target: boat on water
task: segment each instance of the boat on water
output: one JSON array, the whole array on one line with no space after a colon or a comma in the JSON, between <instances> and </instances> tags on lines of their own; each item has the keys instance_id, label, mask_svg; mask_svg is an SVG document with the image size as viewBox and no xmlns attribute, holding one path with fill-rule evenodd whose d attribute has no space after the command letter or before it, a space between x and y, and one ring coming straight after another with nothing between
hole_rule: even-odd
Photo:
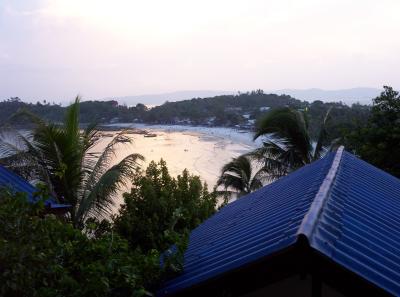
<instances>
[{"instance_id":1,"label":"boat on water","mask_svg":"<svg viewBox=\"0 0 400 297\"><path fill-rule=\"evenodd\" d=\"M144 134L144 137L156 137L157 135L158 134L149 133L148 134Z\"/></svg>"},{"instance_id":2,"label":"boat on water","mask_svg":"<svg viewBox=\"0 0 400 297\"><path fill-rule=\"evenodd\" d=\"M126 132L124 133L129 134L144 134L144 135L148 133L146 130L136 129L129 129L124 131Z\"/></svg>"}]
</instances>

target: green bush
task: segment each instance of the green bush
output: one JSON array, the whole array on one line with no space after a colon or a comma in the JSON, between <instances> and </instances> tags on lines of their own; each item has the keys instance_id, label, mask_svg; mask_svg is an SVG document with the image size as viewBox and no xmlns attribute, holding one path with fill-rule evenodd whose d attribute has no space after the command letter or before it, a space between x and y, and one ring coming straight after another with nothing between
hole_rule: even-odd
<instances>
[{"instance_id":1,"label":"green bush","mask_svg":"<svg viewBox=\"0 0 400 297\"><path fill-rule=\"evenodd\" d=\"M153 249L163 251L167 249L173 244L184 244L186 234L215 212L216 202L216 195L207 191L207 186L202 184L199 177L190 175L186 169L175 179L170 176L165 161L161 160L158 164L154 162L150 163L145 173L138 172L133 179L133 186L130 193L124 193L124 203L121 207L119 214L114 217L114 228L121 236L127 239L133 248L138 248L146 252Z\"/></svg>"},{"instance_id":2,"label":"green bush","mask_svg":"<svg viewBox=\"0 0 400 297\"><path fill-rule=\"evenodd\" d=\"M370 116L366 124L361 126L357 129L350 131L345 135L344 142L346 148L351 150L358 155L364 160L397 177L400 178L400 151L398 148L400 141L400 94L391 87L384 86L384 90L378 97L373 100L373 104Z\"/></svg>"},{"instance_id":3,"label":"green bush","mask_svg":"<svg viewBox=\"0 0 400 297\"><path fill-rule=\"evenodd\" d=\"M159 254L151 250L145 255L136 250L130 249L127 241L112 232L104 232L98 237L88 236L51 214L46 214L42 203L29 204L24 194L12 194L6 191L1 191L0 199L0 296L141 296L147 294L145 288L150 288L160 276L159 261Z\"/></svg>"},{"instance_id":4,"label":"green bush","mask_svg":"<svg viewBox=\"0 0 400 297\"><path fill-rule=\"evenodd\" d=\"M150 296L166 277L181 270L188 232L209 216L215 211L216 198L214 193L209 193L198 177L189 175L186 169L176 180L169 175L165 162L162 161L158 164L152 162L145 173L138 172L133 181L134 186L129 194L125 194L125 203L114 219L115 225L104 220L100 222L95 218L91 218L86 221L83 231L75 228L66 219L47 213L42 200L35 204L28 203L25 194L14 194L4 189L0 191L0 296ZM159 265L162 253L163 265Z\"/></svg>"}]
</instances>

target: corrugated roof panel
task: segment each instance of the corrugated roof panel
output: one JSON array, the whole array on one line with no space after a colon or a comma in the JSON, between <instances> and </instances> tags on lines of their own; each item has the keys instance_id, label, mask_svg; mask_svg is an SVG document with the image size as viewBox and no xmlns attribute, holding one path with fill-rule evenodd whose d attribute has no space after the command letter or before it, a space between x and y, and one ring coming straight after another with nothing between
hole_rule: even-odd
<instances>
[{"instance_id":1,"label":"corrugated roof panel","mask_svg":"<svg viewBox=\"0 0 400 297\"><path fill-rule=\"evenodd\" d=\"M390 293L400 295L400 180L382 171L346 152L339 148L337 154L329 153L326 157L228 205L193 231L191 235L188 249L185 255L185 262L183 274L168 283L160 294L176 292L254 261L287 247L296 242L298 234L307 237L311 247L327 256L337 263Z\"/></svg>"},{"instance_id":2,"label":"corrugated roof panel","mask_svg":"<svg viewBox=\"0 0 400 297\"><path fill-rule=\"evenodd\" d=\"M27 194L28 201L33 202L35 201L35 194L38 190L32 185L21 177L2 166L0 166L0 187L7 187L11 189L16 192L22 192ZM55 200L50 198L45 201L45 205L53 209L58 209L69 208L69 205L61 204L57 203Z\"/></svg>"},{"instance_id":3,"label":"corrugated roof panel","mask_svg":"<svg viewBox=\"0 0 400 297\"><path fill-rule=\"evenodd\" d=\"M163 293L170 293L185 288L257 260L274 252L289 246L296 241L298 229L330 167L335 154L330 152L325 158L306 166L279 180L261 189L227 205L197 228L191 234L188 248L185 254L185 262L183 274L172 281L163 289Z\"/></svg>"},{"instance_id":4,"label":"corrugated roof panel","mask_svg":"<svg viewBox=\"0 0 400 297\"><path fill-rule=\"evenodd\" d=\"M317 230L310 241L312 246L330 257L338 263L391 293L400 294L400 222L399 218L400 208L400 180L345 152L334 183L331 189L328 201L317 224Z\"/></svg>"}]
</instances>

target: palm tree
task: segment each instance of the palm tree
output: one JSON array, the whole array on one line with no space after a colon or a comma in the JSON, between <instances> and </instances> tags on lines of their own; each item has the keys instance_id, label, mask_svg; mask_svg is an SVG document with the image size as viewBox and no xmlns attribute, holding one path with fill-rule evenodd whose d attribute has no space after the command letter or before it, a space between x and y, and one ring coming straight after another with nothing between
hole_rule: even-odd
<instances>
[{"instance_id":1,"label":"palm tree","mask_svg":"<svg viewBox=\"0 0 400 297\"><path fill-rule=\"evenodd\" d=\"M280 108L269 112L266 116L259 121L254 137L255 140L263 135L265 138L262 146L249 154L253 158L263 163L263 168L268 174L268 179L274 180L321 157L328 150L323 146L327 136L326 125L329 118L330 108L324 117L317 140L313 140L310 135L308 129L308 122L304 112L299 111L288 108Z\"/></svg>"},{"instance_id":2,"label":"palm tree","mask_svg":"<svg viewBox=\"0 0 400 297\"><path fill-rule=\"evenodd\" d=\"M254 169L251 161L249 157L245 155L243 155L233 159L223 167L221 171L221 175L217 182L217 187L223 186L225 191L219 191L219 193L225 197L225 200L228 200L233 194L237 194L237 198L242 196L258 189L262 187L261 179L264 172L262 169L253 174Z\"/></svg>"},{"instance_id":3,"label":"palm tree","mask_svg":"<svg viewBox=\"0 0 400 297\"><path fill-rule=\"evenodd\" d=\"M16 142L0 141L0 153L4 156L3 160L10 168L24 172L30 171L30 178L44 182L48 187L51 195L63 203L67 203L71 205L69 216L74 226L80 226L90 216L103 216L109 213L114 203L113 198L137 169L144 158L138 154L130 154L117 164L110 167L118 144L132 142L123 132L117 133L102 152L97 153L92 151L101 138L95 125L90 125L82 131L79 126L79 96L72 105L68 108L64 122L59 125L52 123L47 123L27 111L20 113L28 117L34 126L33 131L28 136L15 131Z\"/></svg>"}]
</instances>

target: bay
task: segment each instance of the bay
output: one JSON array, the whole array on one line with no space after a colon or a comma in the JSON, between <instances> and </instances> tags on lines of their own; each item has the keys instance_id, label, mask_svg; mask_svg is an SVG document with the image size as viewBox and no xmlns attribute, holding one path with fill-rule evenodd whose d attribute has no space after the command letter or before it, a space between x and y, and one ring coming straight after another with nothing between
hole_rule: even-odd
<instances>
[{"instance_id":1,"label":"bay","mask_svg":"<svg viewBox=\"0 0 400 297\"><path fill-rule=\"evenodd\" d=\"M116 153L115 163L121 160L129 154L134 153L142 154L146 160L142 167L144 168L153 160L158 162L161 158L166 161L171 175L176 176L181 173L184 169L188 169L190 173L201 177L202 181L207 183L210 188L214 187L220 174L222 166L228 162L233 158L250 151L258 146L259 142L253 142L251 133L228 128L193 127L189 126L169 126L159 125L155 126L141 125L135 125L134 128L144 129L150 133L155 134L155 137L145 137L141 134L129 134L129 137L133 140L132 144L120 144ZM96 149L101 150L111 141L112 137L103 137ZM118 128L127 128L128 125L119 124L107 126ZM108 132L107 135L112 136Z\"/></svg>"}]
</instances>

